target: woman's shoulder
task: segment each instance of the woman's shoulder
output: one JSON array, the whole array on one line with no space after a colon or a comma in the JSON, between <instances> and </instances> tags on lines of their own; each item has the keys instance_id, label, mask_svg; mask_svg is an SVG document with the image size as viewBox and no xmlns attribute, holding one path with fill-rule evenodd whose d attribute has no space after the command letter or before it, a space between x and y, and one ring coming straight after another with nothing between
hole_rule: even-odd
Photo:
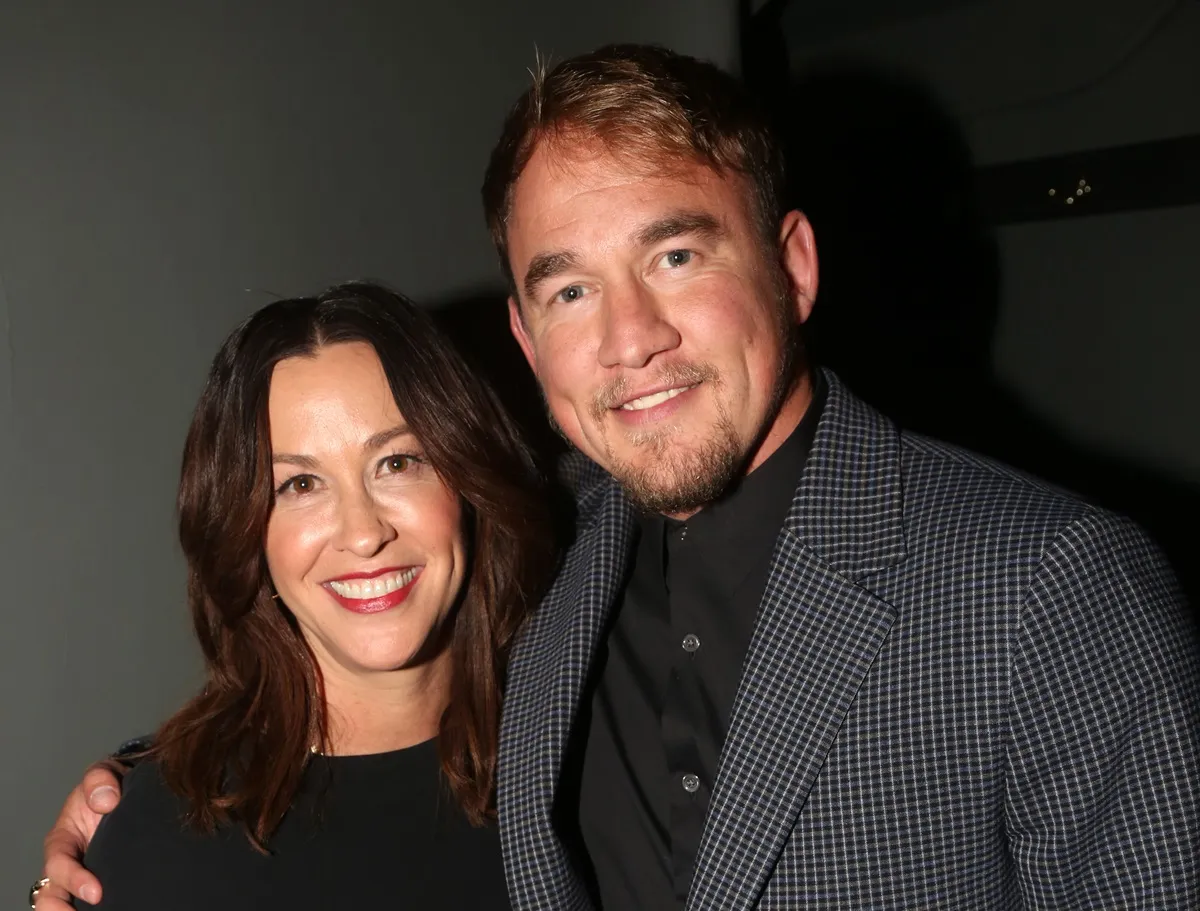
<instances>
[{"instance_id":1,"label":"woman's shoulder","mask_svg":"<svg viewBox=\"0 0 1200 911\"><path fill-rule=\"evenodd\" d=\"M121 797L117 807L103 818L97 831L97 839L104 831L122 827L135 821L142 825L158 822L177 822L180 811L186 812L185 802L171 790L164 778L161 765L151 757L138 761L124 776L121 783Z\"/></svg>"},{"instance_id":2,"label":"woman's shoulder","mask_svg":"<svg viewBox=\"0 0 1200 911\"><path fill-rule=\"evenodd\" d=\"M163 895L175 895L173 907L183 909L214 907L213 900L224 896L210 893L218 881L243 881L251 871L242 867L253 860L244 835L234 830L205 834L190 825L187 801L171 789L164 778L161 766L150 758L136 764L123 778L121 799L116 808L102 819L85 854L85 866L99 877L104 891L104 908L119 911L137 911L160 907Z\"/></svg>"},{"instance_id":3,"label":"woman's shoulder","mask_svg":"<svg viewBox=\"0 0 1200 911\"><path fill-rule=\"evenodd\" d=\"M160 764L152 759L142 759L122 779L120 800L116 808L101 820L89 845L85 860L88 869L105 868L120 864L123 858L135 853L144 858L147 851L157 854L171 850L173 843L186 836L188 809L186 801L167 785Z\"/></svg>"}]
</instances>

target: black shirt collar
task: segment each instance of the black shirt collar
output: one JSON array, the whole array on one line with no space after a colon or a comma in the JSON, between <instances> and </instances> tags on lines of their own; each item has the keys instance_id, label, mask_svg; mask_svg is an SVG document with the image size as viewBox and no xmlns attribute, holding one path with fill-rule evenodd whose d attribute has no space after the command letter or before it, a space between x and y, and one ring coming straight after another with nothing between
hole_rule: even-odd
<instances>
[{"instance_id":1,"label":"black shirt collar","mask_svg":"<svg viewBox=\"0 0 1200 911\"><path fill-rule=\"evenodd\" d=\"M826 397L826 383L819 371L814 371L814 392L812 402L798 425L776 451L754 471L744 477L719 500L707 506L684 522L656 515L645 521L642 532L665 542L668 555L671 543L686 535L690 548L708 560L720 561L725 568L717 574L736 586L758 559L768 558L790 506L806 464Z\"/></svg>"}]
</instances>

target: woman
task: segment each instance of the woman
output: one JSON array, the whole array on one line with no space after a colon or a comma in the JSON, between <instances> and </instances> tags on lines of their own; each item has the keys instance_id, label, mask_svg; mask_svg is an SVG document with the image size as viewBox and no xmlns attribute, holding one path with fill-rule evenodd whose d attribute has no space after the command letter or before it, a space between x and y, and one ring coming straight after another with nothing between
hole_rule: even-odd
<instances>
[{"instance_id":1,"label":"woman","mask_svg":"<svg viewBox=\"0 0 1200 911\"><path fill-rule=\"evenodd\" d=\"M316 297L272 302L232 333L215 359L187 436L179 494L180 538L188 566L188 597L208 672L204 690L159 729L153 746L124 780L122 802L97 830L85 862L104 884L103 909L324 908L337 907L508 908L498 840L490 821L503 668L508 646L547 575L555 555L542 492L529 452L492 394L471 373L424 313L394 293L367 284L345 284Z\"/></svg>"}]
</instances>

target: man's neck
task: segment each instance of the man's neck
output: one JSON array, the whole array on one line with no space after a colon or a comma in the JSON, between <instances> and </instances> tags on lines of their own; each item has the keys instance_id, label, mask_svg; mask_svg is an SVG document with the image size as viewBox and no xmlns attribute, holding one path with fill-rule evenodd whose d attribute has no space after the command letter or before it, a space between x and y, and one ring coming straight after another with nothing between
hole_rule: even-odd
<instances>
[{"instance_id":1,"label":"man's neck","mask_svg":"<svg viewBox=\"0 0 1200 911\"><path fill-rule=\"evenodd\" d=\"M751 474L772 456L791 435L803 419L812 403L814 396L814 383L811 371L804 369L785 397L770 425L749 457L744 475Z\"/></svg>"}]
</instances>

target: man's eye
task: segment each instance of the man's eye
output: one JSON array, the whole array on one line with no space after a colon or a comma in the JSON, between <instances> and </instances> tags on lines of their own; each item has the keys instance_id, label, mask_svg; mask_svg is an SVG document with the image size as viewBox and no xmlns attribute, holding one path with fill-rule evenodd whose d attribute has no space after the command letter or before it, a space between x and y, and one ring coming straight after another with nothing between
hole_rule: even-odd
<instances>
[{"instance_id":1,"label":"man's eye","mask_svg":"<svg viewBox=\"0 0 1200 911\"><path fill-rule=\"evenodd\" d=\"M566 287L556 294L553 300L557 302L571 303L580 300L585 293L584 287L577 285L572 285Z\"/></svg>"},{"instance_id":2,"label":"man's eye","mask_svg":"<svg viewBox=\"0 0 1200 911\"><path fill-rule=\"evenodd\" d=\"M281 495L291 492L297 494L306 494L312 492L315 488L316 479L311 475L297 475L287 480L276 489L276 496Z\"/></svg>"},{"instance_id":3,"label":"man's eye","mask_svg":"<svg viewBox=\"0 0 1200 911\"><path fill-rule=\"evenodd\" d=\"M692 251L684 249L673 250L665 254L660 261L661 264L669 268L676 268L688 264L692 259L694 255Z\"/></svg>"}]
</instances>

